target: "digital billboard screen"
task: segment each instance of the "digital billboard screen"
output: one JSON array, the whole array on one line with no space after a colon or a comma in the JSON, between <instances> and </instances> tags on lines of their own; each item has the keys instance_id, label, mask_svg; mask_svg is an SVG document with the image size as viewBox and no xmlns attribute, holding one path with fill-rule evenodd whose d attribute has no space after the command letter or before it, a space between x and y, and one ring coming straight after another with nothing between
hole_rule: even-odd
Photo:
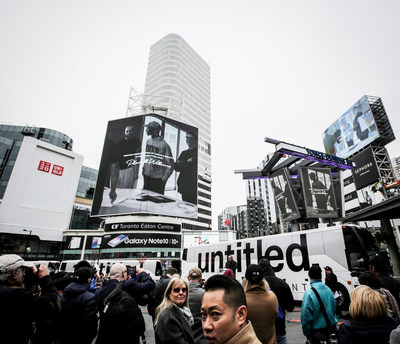
<instances>
[{"instance_id":1,"label":"digital billboard screen","mask_svg":"<svg viewBox=\"0 0 400 344\"><path fill-rule=\"evenodd\" d=\"M312 168L302 167L300 170L300 174L305 204L306 214L308 218L334 218L338 217L338 214L333 185L331 174L331 170L328 168Z\"/></svg>"},{"instance_id":2,"label":"digital billboard screen","mask_svg":"<svg viewBox=\"0 0 400 344\"><path fill-rule=\"evenodd\" d=\"M334 155L343 158L347 158L360 150L367 145L380 137L378 129L371 109L369 105L367 97L365 95L358 101L336 121L323 132L322 136L326 154Z\"/></svg>"},{"instance_id":3,"label":"digital billboard screen","mask_svg":"<svg viewBox=\"0 0 400 344\"><path fill-rule=\"evenodd\" d=\"M193 218L197 218L197 210L198 148L198 128L155 114L147 114L110 121L108 124L99 171L93 203L91 216L109 216L127 214L137 214L141 213Z\"/></svg>"},{"instance_id":4,"label":"digital billboard screen","mask_svg":"<svg viewBox=\"0 0 400 344\"><path fill-rule=\"evenodd\" d=\"M283 222L288 222L295 219L299 218L300 216L299 210L298 210L289 181L288 174L286 169L281 169L271 175L270 180L276 202Z\"/></svg>"}]
</instances>

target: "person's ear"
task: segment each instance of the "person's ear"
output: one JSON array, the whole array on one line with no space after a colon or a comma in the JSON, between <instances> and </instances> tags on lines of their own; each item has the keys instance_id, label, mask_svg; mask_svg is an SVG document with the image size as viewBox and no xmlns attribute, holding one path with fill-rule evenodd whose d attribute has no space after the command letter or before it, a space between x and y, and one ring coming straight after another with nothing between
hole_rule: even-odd
<instances>
[{"instance_id":1,"label":"person's ear","mask_svg":"<svg viewBox=\"0 0 400 344\"><path fill-rule=\"evenodd\" d=\"M238 321L240 327L242 327L243 324L246 324L247 318L247 308L245 305L241 305L236 311L236 317Z\"/></svg>"}]
</instances>

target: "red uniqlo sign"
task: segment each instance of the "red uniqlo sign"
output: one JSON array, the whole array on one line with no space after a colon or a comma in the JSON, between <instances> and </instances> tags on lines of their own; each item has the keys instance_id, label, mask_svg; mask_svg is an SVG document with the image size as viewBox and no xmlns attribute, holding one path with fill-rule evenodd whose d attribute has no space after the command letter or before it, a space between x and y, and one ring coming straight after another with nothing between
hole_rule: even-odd
<instances>
[{"instance_id":1,"label":"red uniqlo sign","mask_svg":"<svg viewBox=\"0 0 400 344\"><path fill-rule=\"evenodd\" d=\"M62 166L56 165L54 163L52 173L53 174L57 175L62 176L63 172L63 168L64 169Z\"/></svg>"},{"instance_id":2,"label":"red uniqlo sign","mask_svg":"<svg viewBox=\"0 0 400 344\"><path fill-rule=\"evenodd\" d=\"M38 168L39 171L42 171L48 173L50 171L51 163L44 161L40 161Z\"/></svg>"}]
</instances>

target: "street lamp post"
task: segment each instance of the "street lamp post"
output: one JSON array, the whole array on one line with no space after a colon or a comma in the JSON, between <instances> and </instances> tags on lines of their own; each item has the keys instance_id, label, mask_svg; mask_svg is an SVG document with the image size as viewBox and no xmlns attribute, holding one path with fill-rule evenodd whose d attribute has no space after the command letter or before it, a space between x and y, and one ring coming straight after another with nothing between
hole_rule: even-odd
<instances>
[{"instance_id":1,"label":"street lamp post","mask_svg":"<svg viewBox=\"0 0 400 344\"><path fill-rule=\"evenodd\" d=\"M29 233L26 246L24 252L23 260L24 258L24 261L28 253L28 249L30 241L32 230L23 229L24 232L29 232Z\"/></svg>"}]
</instances>

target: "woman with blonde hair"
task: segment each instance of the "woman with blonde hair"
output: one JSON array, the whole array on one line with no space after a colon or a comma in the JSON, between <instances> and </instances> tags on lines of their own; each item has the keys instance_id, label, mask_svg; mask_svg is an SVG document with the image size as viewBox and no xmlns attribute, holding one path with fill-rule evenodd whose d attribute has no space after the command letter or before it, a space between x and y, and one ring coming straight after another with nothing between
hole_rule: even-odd
<instances>
[{"instance_id":1,"label":"woman with blonde hair","mask_svg":"<svg viewBox=\"0 0 400 344\"><path fill-rule=\"evenodd\" d=\"M270 289L267 281L264 280L262 270L260 266L256 264L250 264L246 270L245 277L242 282L242 285L245 292L248 310L248 319L251 322L258 339L264 344L272 344L276 343L275 319L278 312L278 301L276 296Z\"/></svg>"},{"instance_id":2,"label":"woman with blonde hair","mask_svg":"<svg viewBox=\"0 0 400 344\"><path fill-rule=\"evenodd\" d=\"M155 324L155 340L156 344L193 344L194 342L191 326L192 326L194 322L193 317L189 308L188 293L188 284L181 276L173 276L170 281L164 293L163 300L156 310L154 326Z\"/></svg>"},{"instance_id":3,"label":"woman with blonde hair","mask_svg":"<svg viewBox=\"0 0 400 344\"><path fill-rule=\"evenodd\" d=\"M339 332L338 343L345 344L349 344L388 343L391 331L399 324L392 318L386 315L386 304L382 296L376 291L366 285L362 285L355 288L351 294L351 302L349 310L351 318L344 321L340 328Z\"/></svg>"}]
</instances>

